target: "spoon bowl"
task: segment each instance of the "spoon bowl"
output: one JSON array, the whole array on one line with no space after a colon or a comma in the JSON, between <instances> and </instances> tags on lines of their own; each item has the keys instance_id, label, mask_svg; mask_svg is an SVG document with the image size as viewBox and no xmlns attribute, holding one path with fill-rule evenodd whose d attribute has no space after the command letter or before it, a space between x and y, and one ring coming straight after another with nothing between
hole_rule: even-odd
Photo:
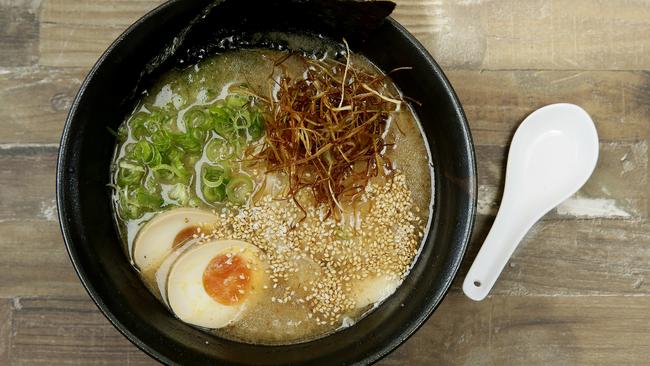
<instances>
[{"instance_id":1,"label":"spoon bowl","mask_svg":"<svg viewBox=\"0 0 650 366\"><path fill-rule=\"evenodd\" d=\"M571 196L585 184L595 168L598 158L598 135L592 120L585 110L575 105L563 103L545 106L530 114L519 126L513 138L508 157L505 186L502 202L492 227L463 284L463 290L467 296L474 300L481 300L486 297L517 246L535 222L552 209Z\"/></svg>"}]
</instances>

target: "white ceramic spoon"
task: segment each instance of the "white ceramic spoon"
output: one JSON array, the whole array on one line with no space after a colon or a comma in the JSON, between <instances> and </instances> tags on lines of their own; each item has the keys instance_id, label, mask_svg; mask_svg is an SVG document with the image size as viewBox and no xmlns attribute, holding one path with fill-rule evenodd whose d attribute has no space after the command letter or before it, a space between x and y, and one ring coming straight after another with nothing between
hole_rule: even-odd
<instances>
[{"instance_id":1,"label":"white ceramic spoon","mask_svg":"<svg viewBox=\"0 0 650 366\"><path fill-rule=\"evenodd\" d=\"M599 148L597 132L589 115L581 108L572 104L552 104L539 109L528 116L520 125L513 138L508 156L505 186L502 202L492 227L486 239L472 265L463 284L463 291L471 299L479 301L487 296L514 251L529 229L545 214L572 195L585 184L596 166Z\"/></svg>"}]
</instances>

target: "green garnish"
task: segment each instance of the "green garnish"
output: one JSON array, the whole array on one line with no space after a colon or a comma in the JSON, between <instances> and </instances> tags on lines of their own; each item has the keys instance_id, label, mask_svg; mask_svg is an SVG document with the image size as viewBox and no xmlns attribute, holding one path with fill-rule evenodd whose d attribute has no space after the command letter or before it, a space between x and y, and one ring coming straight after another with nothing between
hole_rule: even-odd
<instances>
[{"instance_id":1,"label":"green garnish","mask_svg":"<svg viewBox=\"0 0 650 366\"><path fill-rule=\"evenodd\" d=\"M264 135L265 129L263 118L260 112L251 112L251 122L247 130L250 138L255 141L260 139Z\"/></svg>"},{"instance_id":2,"label":"green garnish","mask_svg":"<svg viewBox=\"0 0 650 366\"><path fill-rule=\"evenodd\" d=\"M227 168L220 166L204 164L201 171L201 190L205 199L210 203L222 202L226 197L226 187L230 180L230 172Z\"/></svg>"},{"instance_id":3,"label":"green garnish","mask_svg":"<svg viewBox=\"0 0 650 366\"><path fill-rule=\"evenodd\" d=\"M183 178L187 177L187 173L182 170L178 167L173 166L168 164L160 164L151 169L155 173L161 172L159 177L162 177L163 179L172 180L176 178L184 179ZM165 172L169 174L165 175Z\"/></svg>"},{"instance_id":4,"label":"green garnish","mask_svg":"<svg viewBox=\"0 0 650 366\"><path fill-rule=\"evenodd\" d=\"M141 140L134 145L131 151L130 156L136 161L148 166L156 166L160 164L162 159L160 154L157 150L152 144L145 140Z\"/></svg>"},{"instance_id":5,"label":"green garnish","mask_svg":"<svg viewBox=\"0 0 650 366\"><path fill-rule=\"evenodd\" d=\"M144 124L148 121L150 115L144 112L139 112L132 116L128 123L130 126L132 136L136 139L139 139L147 135L148 131Z\"/></svg>"},{"instance_id":6,"label":"green garnish","mask_svg":"<svg viewBox=\"0 0 650 366\"><path fill-rule=\"evenodd\" d=\"M192 154L198 154L202 151L203 143L202 139L198 139L189 131L187 132L174 135L173 140L176 146L180 148L187 153Z\"/></svg>"},{"instance_id":7,"label":"green garnish","mask_svg":"<svg viewBox=\"0 0 650 366\"><path fill-rule=\"evenodd\" d=\"M172 143L172 138L170 133L166 129L162 129L157 131L151 135L151 141L154 146L161 152L165 152L171 147Z\"/></svg>"},{"instance_id":8,"label":"green garnish","mask_svg":"<svg viewBox=\"0 0 650 366\"><path fill-rule=\"evenodd\" d=\"M197 206L228 201L237 204L244 204L254 189L253 181L247 176L239 174L237 162L234 167L238 171L232 172L229 163L242 158L245 146L262 138L265 132L264 118L250 96L241 94L230 94L225 99L216 101L208 105L195 105L184 112L178 121L178 111L171 102L162 107L147 106L132 116L116 133L120 143L129 142L117 164L114 187L118 193L118 203L120 214L127 219L137 219L145 213L160 210L164 203L160 191L167 191L165 198L180 206ZM203 155L213 164L203 164L198 177L194 177L194 166ZM194 193L195 183L203 194L200 200Z\"/></svg>"},{"instance_id":9,"label":"green garnish","mask_svg":"<svg viewBox=\"0 0 650 366\"><path fill-rule=\"evenodd\" d=\"M123 160L118 164L118 169L116 182L118 186L134 186L140 184L145 173L145 169L141 166L136 163L127 161L128 160Z\"/></svg>"},{"instance_id":10,"label":"green garnish","mask_svg":"<svg viewBox=\"0 0 650 366\"><path fill-rule=\"evenodd\" d=\"M244 175L238 175L230 180L226 187L226 194L231 202L238 204L244 204L252 193L254 188L253 180L249 177Z\"/></svg>"},{"instance_id":11,"label":"green garnish","mask_svg":"<svg viewBox=\"0 0 650 366\"><path fill-rule=\"evenodd\" d=\"M211 125L209 118L208 113L202 109L195 107L185 113L184 118L185 128L188 130L196 129L206 131L210 129Z\"/></svg>"},{"instance_id":12,"label":"green garnish","mask_svg":"<svg viewBox=\"0 0 650 366\"><path fill-rule=\"evenodd\" d=\"M212 188L224 185L224 186L228 183L229 177L229 172L226 168L219 166L209 165L205 164L202 169L201 180L203 185Z\"/></svg>"},{"instance_id":13,"label":"green garnish","mask_svg":"<svg viewBox=\"0 0 650 366\"><path fill-rule=\"evenodd\" d=\"M235 157L235 149L233 145L224 140L216 138L211 140L206 146L205 150L206 156L210 161L214 162L218 162L225 161L231 159Z\"/></svg>"},{"instance_id":14,"label":"green garnish","mask_svg":"<svg viewBox=\"0 0 650 366\"><path fill-rule=\"evenodd\" d=\"M223 202L226 196L225 190L225 186L211 187L203 186L202 191L204 198L210 203Z\"/></svg>"},{"instance_id":15,"label":"green garnish","mask_svg":"<svg viewBox=\"0 0 650 366\"><path fill-rule=\"evenodd\" d=\"M128 219L136 219L141 217L143 213L154 211L160 209L164 202L162 198L159 194L148 191L142 187L137 187L130 190L127 186L127 188L119 190L119 207L121 216Z\"/></svg>"},{"instance_id":16,"label":"green garnish","mask_svg":"<svg viewBox=\"0 0 650 366\"><path fill-rule=\"evenodd\" d=\"M244 107L249 101L249 98L243 95L237 94L230 94L232 95L228 95L225 99L225 105L230 108L235 109L240 109Z\"/></svg>"},{"instance_id":17,"label":"green garnish","mask_svg":"<svg viewBox=\"0 0 650 366\"><path fill-rule=\"evenodd\" d=\"M188 206L191 198L189 186L179 183L174 185L172 189L169 191L168 196L170 199L175 200L178 205L183 206Z\"/></svg>"}]
</instances>

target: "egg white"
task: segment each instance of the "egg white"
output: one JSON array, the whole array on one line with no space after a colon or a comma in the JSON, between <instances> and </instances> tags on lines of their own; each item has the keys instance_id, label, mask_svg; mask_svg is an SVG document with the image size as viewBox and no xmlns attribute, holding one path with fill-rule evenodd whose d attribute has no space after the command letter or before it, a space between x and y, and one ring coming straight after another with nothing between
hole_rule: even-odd
<instances>
[{"instance_id":1,"label":"egg white","mask_svg":"<svg viewBox=\"0 0 650 366\"><path fill-rule=\"evenodd\" d=\"M165 305L168 305L169 303L167 296L167 283L170 270L172 266L181 254L188 249L194 245L195 245L196 241L189 241L178 248L174 250L169 254L167 256L158 268L155 273L155 278L156 282L161 298Z\"/></svg>"},{"instance_id":2,"label":"egg white","mask_svg":"<svg viewBox=\"0 0 650 366\"><path fill-rule=\"evenodd\" d=\"M194 246L182 253L171 267L167 281L167 298L171 309L180 320L195 325L214 329L224 327L238 320L247 308L254 303L261 293L263 284L268 278L266 271L267 265L261 258L262 252L256 247L246 242L234 240L217 240ZM224 305L213 299L205 290L203 284L203 273L214 257L228 253L241 256L251 265L251 290L240 304Z\"/></svg>"},{"instance_id":3,"label":"egg white","mask_svg":"<svg viewBox=\"0 0 650 366\"><path fill-rule=\"evenodd\" d=\"M204 224L210 224L217 221L218 217L211 212L202 209L192 208L176 208L171 210L160 213L155 216L139 230L134 242L132 258L137 268L143 271L150 269L161 263L168 254L172 252L172 248L174 240L179 232L189 227Z\"/></svg>"}]
</instances>

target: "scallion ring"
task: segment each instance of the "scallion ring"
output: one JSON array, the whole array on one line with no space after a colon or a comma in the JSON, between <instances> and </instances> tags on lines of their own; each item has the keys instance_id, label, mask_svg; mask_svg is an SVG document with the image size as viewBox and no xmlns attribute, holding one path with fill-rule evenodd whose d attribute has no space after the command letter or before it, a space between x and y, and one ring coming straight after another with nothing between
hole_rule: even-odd
<instances>
[{"instance_id":1,"label":"scallion ring","mask_svg":"<svg viewBox=\"0 0 650 366\"><path fill-rule=\"evenodd\" d=\"M245 175L237 175L230 180L226 187L226 194L231 202L238 204L242 204L246 202L248 198L252 193L254 188L253 182L251 178Z\"/></svg>"}]
</instances>

